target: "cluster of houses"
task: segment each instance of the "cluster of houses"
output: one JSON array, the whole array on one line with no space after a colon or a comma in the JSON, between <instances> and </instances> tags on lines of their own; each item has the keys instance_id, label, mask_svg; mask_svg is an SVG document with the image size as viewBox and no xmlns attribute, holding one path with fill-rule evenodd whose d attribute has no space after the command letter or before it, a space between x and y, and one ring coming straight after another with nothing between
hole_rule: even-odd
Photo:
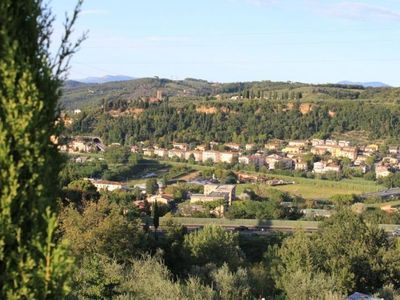
<instances>
[{"instance_id":1,"label":"cluster of houses","mask_svg":"<svg viewBox=\"0 0 400 300\"><path fill-rule=\"evenodd\" d=\"M67 143L60 145L59 146L60 150L64 152L77 153L81 153L100 152L104 152L106 148L106 147L103 143L99 137L93 136L78 136L68 139Z\"/></svg>"},{"instance_id":2,"label":"cluster of houses","mask_svg":"<svg viewBox=\"0 0 400 300\"><path fill-rule=\"evenodd\" d=\"M352 168L359 169L363 174L370 170L367 162L369 157L379 152L379 146L375 144L363 146L353 146L349 141L341 140L331 140L313 139L311 140L292 140L287 142L280 140L274 140L264 145L262 149L254 144L247 144L243 146L235 143L228 143L221 145L215 142L211 142L210 145L199 145L194 147L185 143L173 143L170 149L158 147L159 146L148 147L132 146L132 152L142 152L144 156L151 157L158 157L162 159L168 159L193 160L200 163L208 162L217 163L239 163L245 165L253 164L258 167L264 166L270 170L279 169L283 169L305 171L311 171L316 174L325 174L329 172L341 173L341 165L337 162L343 159L348 159ZM399 158L400 152L398 146L389 147L387 155L375 164L374 168L377 178L381 178L387 176L393 172L400 169L400 162ZM314 163L307 162L304 158L309 153L323 159ZM216 150L221 148L225 150Z\"/></svg>"},{"instance_id":3,"label":"cluster of houses","mask_svg":"<svg viewBox=\"0 0 400 300\"><path fill-rule=\"evenodd\" d=\"M204 184L204 194L190 194L190 204L193 209L205 202L221 201L221 202L218 208L220 214L223 214L224 209L232 204L232 203L236 198L236 185L220 184L208 184ZM129 191L130 189L125 183L121 182L103 180L97 179L87 178L97 189L99 191L117 191L115 190ZM156 202L160 204L169 205L174 201L173 196L165 193L164 191L164 187L160 182L158 192L154 195L146 195L146 200L149 204ZM143 208L145 204L143 200L138 200L133 203L140 208ZM145 185L138 185L137 187L141 189L142 193L146 194L145 189ZM202 208L198 207L199 211Z\"/></svg>"},{"instance_id":4,"label":"cluster of houses","mask_svg":"<svg viewBox=\"0 0 400 300\"><path fill-rule=\"evenodd\" d=\"M377 178L383 178L400 169L400 153L399 146L389 146L387 153L379 153L379 145L375 144L356 146L345 140L319 139L293 141L272 140L261 147L254 144L248 144L242 145L234 143L220 144L216 142L195 146L184 143L173 143L168 149L155 145L151 147L144 147L142 143L131 147L131 152L140 152L146 157L157 157L161 159L167 159L192 160L199 163L225 163L229 164L238 163L244 165L253 165L259 168L264 167L270 170L281 169L304 171L311 171L316 174L324 174L332 172L340 173L342 168L338 161L345 159L349 160L351 168L357 169L364 173L368 172L371 168L369 158L377 154L380 158L373 167ZM90 136L82 136L69 139L68 143L61 146L63 151L72 152L93 152L104 151L106 147L98 137ZM312 162L304 158L311 154L318 157L320 161Z\"/></svg>"}]
</instances>

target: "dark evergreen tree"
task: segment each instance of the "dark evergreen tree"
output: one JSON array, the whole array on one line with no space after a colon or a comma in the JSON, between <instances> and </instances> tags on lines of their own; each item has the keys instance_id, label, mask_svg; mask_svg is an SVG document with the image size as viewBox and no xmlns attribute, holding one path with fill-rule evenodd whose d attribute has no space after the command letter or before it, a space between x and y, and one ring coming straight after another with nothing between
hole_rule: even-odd
<instances>
[{"instance_id":1,"label":"dark evergreen tree","mask_svg":"<svg viewBox=\"0 0 400 300\"><path fill-rule=\"evenodd\" d=\"M160 215L159 214L159 210L157 201L155 201L152 208L152 216L154 229L155 239L157 239L157 230L159 226L159 219Z\"/></svg>"},{"instance_id":2,"label":"dark evergreen tree","mask_svg":"<svg viewBox=\"0 0 400 300\"><path fill-rule=\"evenodd\" d=\"M54 142L59 131L57 126L58 112L57 102L60 96L63 76L67 68L69 59L78 47L81 40L74 44L69 43L70 36L82 2L80 0L72 17L66 20L64 37L55 62L51 59L49 48L53 17L49 9L39 0L1 0L0 5L0 299L62 299L68 290L68 273L71 267L71 261L66 254L65 246L57 242L56 235L57 222L56 203L59 192L58 175L62 161Z\"/></svg>"}]
</instances>

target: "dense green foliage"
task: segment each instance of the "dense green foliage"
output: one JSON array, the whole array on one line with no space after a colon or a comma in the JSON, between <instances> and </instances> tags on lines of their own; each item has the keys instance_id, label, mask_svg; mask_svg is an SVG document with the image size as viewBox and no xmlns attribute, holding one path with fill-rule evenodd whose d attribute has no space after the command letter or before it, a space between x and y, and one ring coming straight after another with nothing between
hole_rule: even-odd
<instances>
[{"instance_id":1,"label":"dense green foliage","mask_svg":"<svg viewBox=\"0 0 400 300\"><path fill-rule=\"evenodd\" d=\"M136 165L138 161L138 158L136 154L132 154L129 148L130 147L123 147L116 145L112 145L108 147L107 148L104 154L104 156L105 160L110 164L125 164L129 162L132 165Z\"/></svg>"},{"instance_id":2,"label":"dense green foliage","mask_svg":"<svg viewBox=\"0 0 400 300\"><path fill-rule=\"evenodd\" d=\"M287 104L268 100L255 100L250 101L195 104L189 101L178 108L172 103L167 102L157 105L151 105L135 118L129 116L113 117L102 111L95 111L79 114L76 121L71 129L74 134L91 133L101 136L106 143L116 142L129 145L137 141L149 140L163 144L175 141L203 143L205 141L235 142L239 143L250 142L262 143L271 138L292 139L300 139L313 137L327 137L334 133L341 133L351 131L363 131L368 133L370 138L400 138L399 113L399 106L365 102L344 101L336 102L318 102L313 104L311 111L303 114L299 111L299 102L291 108L287 108ZM196 110L200 106L216 109L214 113L205 114Z\"/></svg>"},{"instance_id":3,"label":"dense green foliage","mask_svg":"<svg viewBox=\"0 0 400 300\"><path fill-rule=\"evenodd\" d=\"M86 161L85 163L74 163L71 158L60 173L60 181L62 186L67 186L72 181L84 178L92 178L116 181L125 181L128 179L132 179L139 178L148 173L157 171L166 167L166 166L156 161L139 159L137 155L135 154L129 156L129 160L127 164L114 164L103 161L97 160ZM173 173L174 169L170 172Z\"/></svg>"},{"instance_id":4,"label":"dense green foliage","mask_svg":"<svg viewBox=\"0 0 400 300\"><path fill-rule=\"evenodd\" d=\"M57 218L55 213L59 190L58 173L62 164L62 160L50 138L58 134L59 128L55 125L58 117L58 102L63 75L66 68L65 62L76 49L69 41L69 36L79 10L80 3L71 19L66 21L63 41L55 63L50 54L50 41L53 17L42 1L30 0L15 1L11 0L1 0L0 5L0 299L61 299L69 289L69 281L68 274L71 269L71 260L66 254L65 244L59 242L56 234Z\"/></svg>"},{"instance_id":5,"label":"dense green foliage","mask_svg":"<svg viewBox=\"0 0 400 300\"><path fill-rule=\"evenodd\" d=\"M162 234L155 239L153 234L140 226L137 217L129 214L129 204L116 204L103 195L98 202L88 202L80 212L71 205L63 209L62 226L64 236L71 241L71 247L76 259L76 269L73 276L74 284L78 287L71 293L72 299L123 297L143 297L152 298L162 295L166 299L252 299L256 297L300 299L340 299L355 291L386 295L397 291L393 287L398 286L400 273L398 240L391 240L373 223L366 223L363 218L345 209L323 223L321 232L310 234L300 232L290 235L276 234L256 236L227 231L217 226L208 226L190 233L181 225L174 223L172 219L161 225Z\"/></svg>"},{"instance_id":6,"label":"dense green foliage","mask_svg":"<svg viewBox=\"0 0 400 300\"><path fill-rule=\"evenodd\" d=\"M279 203L272 201L256 201L246 200L244 201L235 201L230 208L226 216L230 218L245 219L276 219L289 218L292 214L288 211L287 213L284 208ZM297 219L295 213L293 213L293 219ZM302 215L298 213L297 218Z\"/></svg>"},{"instance_id":7,"label":"dense green foliage","mask_svg":"<svg viewBox=\"0 0 400 300\"><path fill-rule=\"evenodd\" d=\"M211 225L205 227L201 230L190 234L185 237L184 246L191 255L193 265L202 266L208 263L212 263L220 267L225 262L229 264L232 267L239 265L241 258L241 254L238 245L238 234L236 233L227 232L220 227Z\"/></svg>"},{"instance_id":8,"label":"dense green foliage","mask_svg":"<svg viewBox=\"0 0 400 300\"><path fill-rule=\"evenodd\" d=\"M149 195L157 194L155 193L157 192L159 187L156 179L155 178L151 178L146 181L146 193Z\"/></svg>"},{"instance_id":9,"label":"dense green foliage","mask_svg":"<svg viewBox=\"0 0 400 300\"><path fill-rule=\"evenodd\" d=\"M317 234L310 236L300 233L286 240L278 252L282 265L278 268L280 278L277 284L286 291L290 290L298 294L302 292L299 287L300 282L293 280L293 275L297 272L310 276L309 283L313 285L317 282L324 282L325 290L334 292L347 293L351 291L371 292L376 291L385 284L391 284L398 285L398 278L396 274L398 267L397 261L400 252L396 243L390 242L383 231L378 229L374 226L368 226L363 219L346 210L335 215L324 224L322 231Z\"/></svg>"},{"instance_id":10,"label":"dense green foliage","mask_svg":"<svg viewBox=\"0 0 400 300\"><path fill-rule=\"evenodd\" d=\"M84 208L80 211L70 206L66 207L61 215L62 229L64 237L70 241L73 254L78 258L78 267L80 259L87 255L101 255L113 258L120 262L125 262L139 253L146 248L145 240L141 228L137 219L130 220L128 213L123 214L129 206L114 204L103 197L97 202L86 202Z\"/></svg>"},{"instance_id":11,"label":"dense green foliage","mask_svg":"<svg viewBox=\"0 0 400 300\"><path fill-rule=\"evenodd\" d=\"M78 206L82 205L85 201L94 201L99 198L99 194L96 188L90 181L85 179L75 180L69 183L67 187L63 189L63 199L70 203L73 203Z\"/></svg>"}]
</instances>

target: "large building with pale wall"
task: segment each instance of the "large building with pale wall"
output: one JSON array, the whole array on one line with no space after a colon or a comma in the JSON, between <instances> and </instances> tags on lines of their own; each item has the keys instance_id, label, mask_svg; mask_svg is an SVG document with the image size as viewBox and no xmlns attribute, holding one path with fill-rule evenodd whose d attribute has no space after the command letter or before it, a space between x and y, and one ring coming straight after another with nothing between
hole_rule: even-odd
<instances>
[{"instance_id":1,"label":"large building with pale wall","mask_svg":"<svg viewBox=\"0 0 400 300\"><path fill-rule=\"evenodd\" d=\"M211 184L207 184L205 185L204 186L204 193L202 194L192 194L190 200L191 203L202 202L209 202L224 199L227 205L229 206L231 205L233 200L235 200L236 186L234 185L227 185Z\"/></svg>"}]
</instances>

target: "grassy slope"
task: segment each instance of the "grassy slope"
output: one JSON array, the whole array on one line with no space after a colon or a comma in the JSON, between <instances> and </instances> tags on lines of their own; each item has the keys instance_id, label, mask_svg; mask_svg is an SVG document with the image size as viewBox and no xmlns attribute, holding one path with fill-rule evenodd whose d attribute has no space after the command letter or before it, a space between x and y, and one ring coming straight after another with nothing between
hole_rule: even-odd
<instances>
[{"instance_id":1,"label":"grassy slope","mask_svg":"<svg viewBox=\"0 0 400 300\"><path fill-rule=\"evenodd\" d=\"M336 194L360 194L384 190L385 187L374 182L358 178L348 179L344 179L340 181L334 181L294 177L279 175L269 175L272 177L297 182L293 185L278 186L272 187L280 190L288 192L291 194L301 196L306 199L327 199ZM246 188L255 185L249 184L239 184L237 187L237 194L239 194ZM190 167L196 170L203 170L213 168L211 167L195 165L190 165ZM181 166L189 164L186 163L174 162L166 161L162 161L162 163ZM266 188L270 188L270 186L264 185Z\"/></svg>"},{"instance_id":2,"label":"grassy slope","mask_svg":"<svg viewBox=\"0 0 400 300\"><path fill-rule=\"evenodd\" d=\"M328 199L334 195L341 194L360 194L382 190L385 188L373 182L360 179L345 179L337 182L333 181L313 179L308 179L288 177L287 180L292 180L297 183L293 185L276 186L272 187L291 194L300 196L306 199ZM246 184L241 184L237 189L239 193L249 186Z\"/></svg>"},{"instance_id":3,"label":"grassy slope","mask_svg":"<svg viewBox=\"0 0 400 300\"><path fill-rule=\"evenodd\" d=\"M384 186L379 185L374 182L358 178L346 179L339 181L335 181L301 178L277 175L273 175L274 177L296 182L292 185L275 186L273 187L282 191L288 192L291 194L300 196L306 199L327 199L336 194L359 194L378 191L384 189ZM244 190L249 184L241 184L238 188L238 193Z\"/></svg>"},{"instance_id":4,"label":"grassy slope","mask_svg":"<svg viewBox=\"0 0 400 300\"><path fill-rule=\"evenodd\" d=\"M358 178L348 179L344 179L340 181L334 181L285 176L281 175L268 175L272 177L296 182L296 184L292 185L277 186L273 187L282 191L288 192L291 194L300 196L306 199L327 199L336 194L360 194L379 191L385 189L385 187L374 182ZM167 161L159 161L160 163L172 166L189 166L191 169L199 171L212 169L214 167L197 165L191 165L187 163ZM239 184L237 187L237 194L239 194L246 188L253 186L252 184ZM94 154L80 153L74 155L81 156L89 156L98 158L102 156L101 154ZM130 183L142 183L144 180L135 180ZM164 172L161 172L158 177L161 178ZM270 188L270 186L264 185L261 187ZM254 174L261 174L263 173L258 173L254 172Z\"/></svg>"}]
</instances>

